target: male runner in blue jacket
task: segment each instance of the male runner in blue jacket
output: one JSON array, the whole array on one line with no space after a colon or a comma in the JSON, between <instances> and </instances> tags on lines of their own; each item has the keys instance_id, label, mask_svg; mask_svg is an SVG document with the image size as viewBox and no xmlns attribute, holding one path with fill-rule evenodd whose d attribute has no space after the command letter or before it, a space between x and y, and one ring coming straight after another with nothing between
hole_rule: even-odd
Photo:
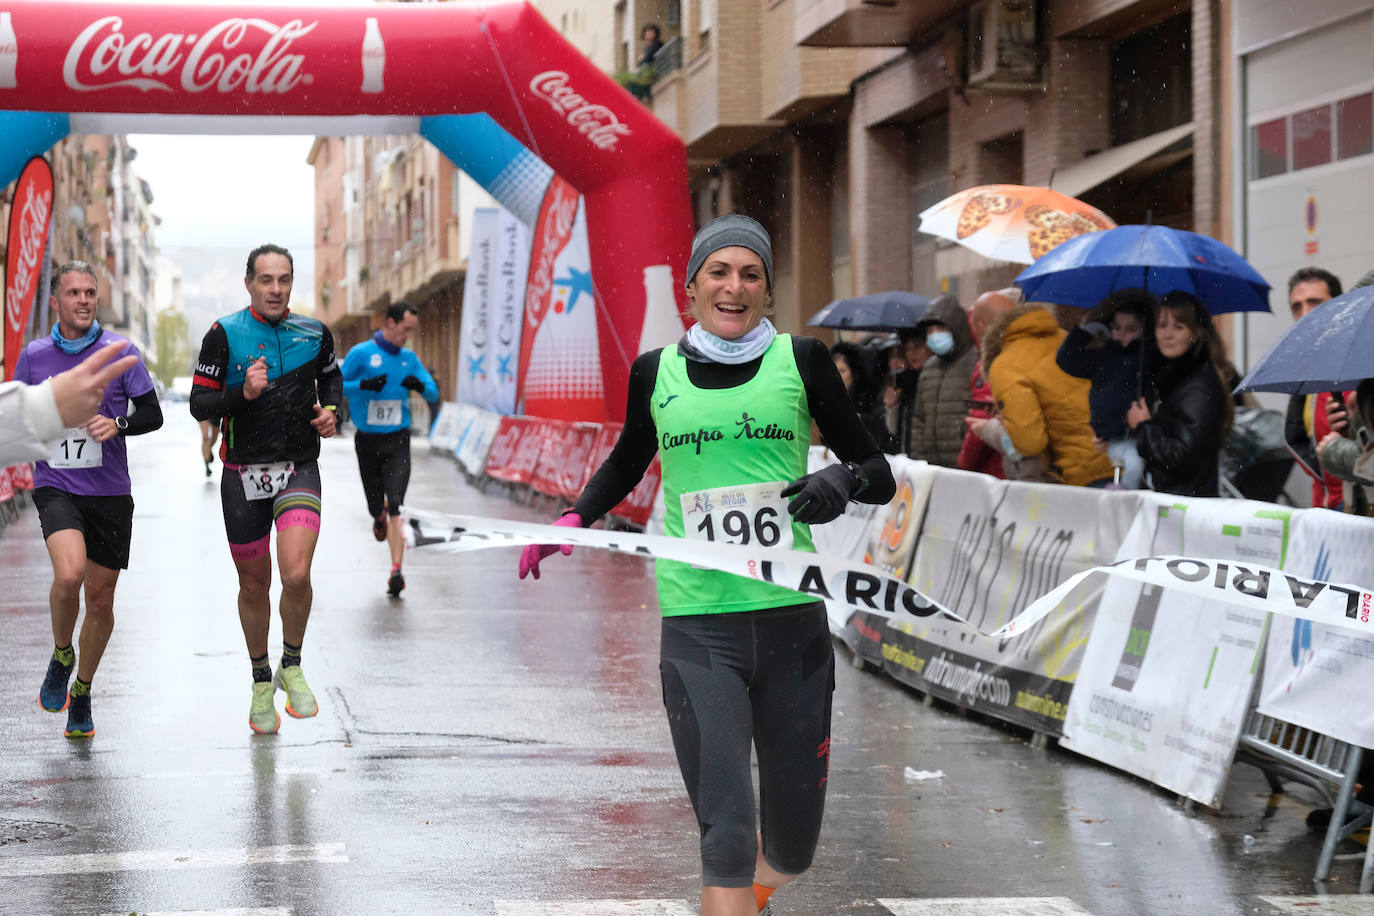
<instances>
[{"instance_id":1,"label":"male runner in blue jacket","mask_svg":"<svg viewBox=\"0 0 1374 916\"><path fill-rule=\"evenodd\" d=\"M418 313L415 307L400 301L388 307L383 326L370 340L357 344L349 351L343 365L344 395L348 398L351 416L357 428L354 445L375 539L389 543L392 564L388 584L388 595L398 597L405 584L401 569L404 544L399 512L408 484L411 465L409 391L419 393L428 403L438 400L437 385L414 352L403 348L418 328Z\"/></svg>"}]
</instances>

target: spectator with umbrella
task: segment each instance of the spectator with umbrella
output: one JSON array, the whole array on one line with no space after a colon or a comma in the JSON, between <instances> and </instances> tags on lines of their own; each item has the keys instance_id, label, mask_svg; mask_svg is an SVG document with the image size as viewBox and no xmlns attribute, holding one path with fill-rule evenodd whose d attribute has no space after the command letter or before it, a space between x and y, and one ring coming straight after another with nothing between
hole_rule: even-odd
<instances>
[{"instance_id":1,"label":"spectator with umbrella","mask_svg":"<svg viewBox=\"0 0 1374 916\"><path fill-rule=\"evenodd\" d=\"M1284 422L1284 439L1291 453L1297 458L1299 465L1312 479L1312 506L1338 510L1342 507L1343 487L1340 477L1320 471L1315 445L1331 430L1325 421L1331 392L1318 393L1290 396ZM1339 277L1326 270L1311 265L1297 270L1287 281L1290 309L1293 320L1297 321L1344 291Z\"/></svg>"},{"instance_id":2,"label":"spectator with umbrella","mask_svg":"<svg viewBox=\"0 0 1374 916\"><path fill-rule=\"evenodd\" d=\"M1070 330L1060 345L1056 357L1057 366L1070 376L1090 380L1089 399L1092 430L1113 466L1120 469L1119 485L1126 489L1139 489L1143 482L1144 465L1127 425L1126 416L1131 404L1142 395L1144 352L1152 333L1158 304L1156 298L1143 289L1116 290L1086 314L1082 323Z\"/></svg>"},{"instance_id":3,"label":"spectator with umbrella","mask_svg":"<svg viewBox=\"0 0 1374 916\"><path fill-rule=\"evenodd\" d=\"M1228 365L1222 356L1222 346L1209 313L1199 298L1177 289L1162 296L1155 326L1153 352L1147 354L1145 394L1129 407L1126 420L1133 432L1151 485L1155 490L1187 496L1215 497L1219 495L1218 458L1232 421L1232 404L1222 379Z\"/></svg>"},{"instance_id":4,"label":"spectator with umbrella","mask_svg":"<svg viewBox=\"0 0 1374 916\"><path fill-rule=\"evenodd\" d=\"M969 419L970 428L1004 454L1007 479L1052 481L1075 485L1105 485L1112 480L1112 464L1094 445L1089 416L1089 381L1068 376L1054 362L1066 334L1050 312L1038 304L1024 304L994 319L982 341L982 363L998 413L994 420Z\"/></svg>"},{"instance_id":5,"label":"spectator with umbrella","mask_svg":"<svg viewBox=\"0 0 1374 916\"><path fill-rule=\"evenodd\" d=\"M865 426L883 451L890 454L896 451L895 441L891 442L886 426L883 409L879 401L879 385L873 361L873 351L848 342L838 342L830 348L831 356L853 406Z\"/></svg>"},{"instance_id":6,"label":"spectator with umbrella","mask_svg":"<svg viewBox=\"0 0 1374 916\"><path fill-rule=\"evenodd\" d=\"M1317 455L1322 471L1341 479L1343 503L1346 512L1361 515L1374 515L1374 377L1361 381L1354 392L1343 398L1344 411L1332 410L1333 420L1339 417L1343 422L1342 429L1329 431L1317 445Z\"/></svg>"},{"instance_id":7,"label":"spectator with umbrella","mask_svg":"<svg viewBox=\"0 0 1374 916\"><path fill-rule=\"evenodd\" d=\"M975 365L966 408L965 423L969 425L956 465L959 469L985 473L998 478L1008 477L1004 468L1003 453L993 439L986 441L975 429L984 429L979 422L994 419L996 411L991 388L987 381L983 360ZM976 347L981 350L984 338L993 323L1023 302L1021 291L1014 287L982 293L975 301L968 318Z\"/></svg>"},{"instance_id":8,"label":"spectator with umbrella","mask_svg":"<svg viewBox=\"0 0 1374 916\"><path fill-rule=\"evenodd\" d=\"M915 328L933 354L921 369L912 416L911 430L906 451L910 456L946 467L955 467L963 444L965 429L966 403L978 354L965 311L954 296L944 295L934 301Z\"/></svg>"}]
</instances>

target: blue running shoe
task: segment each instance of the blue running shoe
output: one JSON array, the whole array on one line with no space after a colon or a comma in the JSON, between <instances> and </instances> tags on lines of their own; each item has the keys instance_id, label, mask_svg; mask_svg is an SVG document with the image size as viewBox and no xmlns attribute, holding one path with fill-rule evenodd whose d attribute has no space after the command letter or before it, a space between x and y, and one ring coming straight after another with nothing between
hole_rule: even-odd
<instances>
[{"instance_id":1,"label":"blue running shoe","mask_svg":"<svg viewBox=\"0 0 1374 916\"><path fill-rule=\"evenodd\" d=\"M65 731L66 738L85 738L93 736L95 732L92 716L90 693L76 696L71 696L68 711L68 719Z\"/></svg>"},{"instance_id":2,"label":"blue running shoe","mask_svg":"<svg viewBox=\"0 0 1374 916\"><path fill-rule=\"evenodd\" d=\"M47 671L40 689L39 697L41 706L47 711L56 713L66 710L68 706L68 683L75 665L64 665L55 658L51 658Z\"/></svg>"}]
</instances>

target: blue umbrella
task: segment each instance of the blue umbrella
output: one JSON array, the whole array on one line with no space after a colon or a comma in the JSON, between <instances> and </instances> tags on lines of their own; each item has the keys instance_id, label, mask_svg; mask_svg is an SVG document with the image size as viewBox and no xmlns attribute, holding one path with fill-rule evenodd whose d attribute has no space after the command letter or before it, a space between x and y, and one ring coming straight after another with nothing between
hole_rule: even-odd
<instances>
[{"instance_id":1,"label":"blue umbrella","mask_svg":"<svg viewBox=\"0 0 1374 916\"><path fill-rule=\"evenodd\" d=\"M915 327L931 303L930 299L905 291L892 291L859 297L832 301L818 312L808 321L807 325L847 330L870 331L896 330Z\"/></svg>"},{"instance_id":2,"label":"blue umbrella","mask_svg":"<svg viewBox=\"0 0 1374 916\"><path fill-rule=\"evenodd\" d=\"M1287 328L1238 386L1238 390L1272 391L1302 394L1355 389L1361 380L1374 377L1374 285L1351 291L1327 301Z\"/></svg>"},{"instance_id":3,"label":"blue umbrella","mask_svg":"<svg viewBox=\"0 0 1374 916\"><path fill-rule=\"evenodd\" d=\"M1269 311L1268 295L1270 286L1246 260L1221 242L1192 232L1160 226L1130 225L1076 236L1046 253L1014 280L1030 300L1092 309L1113 291L1129 288L1144 289L1158 296L1177 289L1194 294L1212 314L1243 311Z\"/></svg>"}]
</instances>

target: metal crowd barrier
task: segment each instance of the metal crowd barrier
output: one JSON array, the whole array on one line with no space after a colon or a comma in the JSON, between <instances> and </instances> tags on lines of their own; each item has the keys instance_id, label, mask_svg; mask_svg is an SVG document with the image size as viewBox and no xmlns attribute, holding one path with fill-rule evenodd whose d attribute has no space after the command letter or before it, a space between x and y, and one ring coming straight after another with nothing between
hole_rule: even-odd
<instances>
[{"instance_id":1,"label":"metal crowd barrier","mask_svg":"<svg viewBox=\"0 0 1374 916\"><path fill-rule=\"evenodd\" d=\"M1316 881L1326 881L1329 877L1337 846L1340 840L1372 824L1374 810L1352 800L1364 751L1359 747L1252 710L1243 729L1235 760L1260 768L1274 793L1282 793L1285 780L1301 783L1314 789L1332 811L1314 876ZM1367 846L1359 893L1369 893L1374 884L1374 842Z\"/></svg>"}]
</instances>

